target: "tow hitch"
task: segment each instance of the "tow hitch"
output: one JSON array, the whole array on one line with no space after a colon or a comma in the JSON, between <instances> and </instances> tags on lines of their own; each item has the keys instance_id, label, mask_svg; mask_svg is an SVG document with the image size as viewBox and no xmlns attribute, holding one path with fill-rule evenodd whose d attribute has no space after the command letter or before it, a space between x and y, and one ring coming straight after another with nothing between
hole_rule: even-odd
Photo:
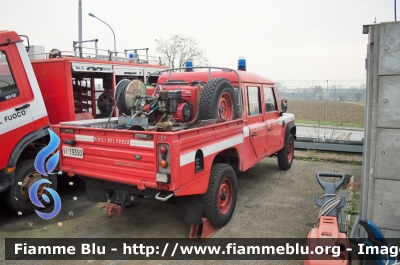
<instances>
[{"instance_id":1,"label":"tow hitch","mask_svg":"<svg viewBox=\"0 0 400 265\"><path fill-rule=\"evenodd\" d=\"M112 218L114 215L120 215L124 207L121 205L114 204L110 203L108 203L108 204L101 207L100 210L107 208L107 209L108 218Z\"/></svg>"},{"instance_id":2,"label":"tow hitch","mask_svg":"<svg viewBox=\"0 0 400 265\"><path fill-rule=\"evenodd\" d=\"M100 210L107 208L107 210L108 218L112 218L115 215L120 215L124 209L126 205L128 205L133 202L134 198L134 196L130 196L129 192L119 190L115 190L113 195L110 201L110 203L101 207Z\"/></svg>"}]
</instances>

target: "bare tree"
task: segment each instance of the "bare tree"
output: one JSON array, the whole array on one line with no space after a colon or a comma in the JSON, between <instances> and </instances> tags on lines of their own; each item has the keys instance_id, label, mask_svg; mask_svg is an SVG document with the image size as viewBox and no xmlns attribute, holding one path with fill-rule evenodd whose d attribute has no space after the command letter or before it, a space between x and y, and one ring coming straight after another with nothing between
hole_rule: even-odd
<instances>
[{"instance_id":1,"label":"bare tree","mask_svg":"<svg viewBox=\"0 0 400 265\"><path fill-rule=\"evenodd\" d=\"M157 46L156 50L160 53L161 57L163 58L170 68L184 68L187 61L192 61L194 65L205 65L206 61L203 50L200 47L198 40L192 38L179 35L175 34L177 35L173 35L168 39L155 39Z\"/></svg>"}]
</instances>

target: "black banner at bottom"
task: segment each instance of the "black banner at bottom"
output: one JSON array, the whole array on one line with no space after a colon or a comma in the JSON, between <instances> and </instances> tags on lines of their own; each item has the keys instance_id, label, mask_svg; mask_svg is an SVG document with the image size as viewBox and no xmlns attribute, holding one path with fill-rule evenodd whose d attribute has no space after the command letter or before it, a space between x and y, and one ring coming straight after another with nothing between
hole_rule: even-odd
<instances>
[{"instance_id":1,"label":"black banner at bottom","mask_svg":"<svg viewBox=\"0 0 400 265\"><path fill-rule=\"evenodd\" d=\"M12 260L339 260L348 259L351 254L351 260L366 257L384 260L389 259L395 261L399 254L400 239L386 239L390 243L397 244L379 247L369 246L367 240L355 245L341 239L309 239L263 238L215 238L207 239L204 243L187 239L153 238L93 238L89 239L83 238L5 238L5 260Z\"/></svg>"}]
</instances>

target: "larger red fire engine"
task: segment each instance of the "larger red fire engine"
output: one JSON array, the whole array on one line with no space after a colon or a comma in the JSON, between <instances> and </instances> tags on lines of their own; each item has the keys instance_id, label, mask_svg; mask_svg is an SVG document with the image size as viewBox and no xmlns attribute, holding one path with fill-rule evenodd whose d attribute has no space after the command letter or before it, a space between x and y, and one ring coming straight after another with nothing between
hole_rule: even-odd
<instances>
[{"instance_id":1,"label":"larger red fire engine","mask_svg":"<svg viewBox=\"0 0 400 265\"><path fill-rule=\"evenodd\" d=\"M292 165L296 130L293 114L285 113L287 106L286 100L278 101L274 85L271 80L246 71L245 60L239 59L239 70L211 67L189 67L181 69L170 70L159 77L158 82L149 89L139 80L130 81L123 80L117 84L115 96L119 117L89 121L62 122L52 127L61 139L60 150L60 169L71 176L76 175L84 176L88 200L99 202L111 201L107 206L109 215L118 214L137 196L152 196L161 201L175 199L177 206L177 218L186 223L200 225L206 219L216 228L222 227L230 220L235 207L237 195L237 181L235 171L245 171L266 157L277 154L279 167L283 170L288 170Z\"/></svg>"},{"instance_id":2,"label":"larger red fire engine","mask_svg":"<svg viewBox=\"0 0 400 265\"><path fill-rule=\"evenodd\" d=\"M33 163L35 157L39 150L47 144L48 132L47 128L51 124L56 124L62 121L68 121L108 117L111 113L111 108L114 102L113 97L116 83L123 79L138 80L156 83L157 77L154 73L167 67L157 64L149 64L149 57L141 59L136 55L132 56L120 57L111 54L104 56L96 53L92 55L87 54L75 56L73 52L68 55L55 50L48 55L48 59L30 61L22 40L14 31L0 31L0 140L1 144L0 171L0 195L5 195L8 206L13 210L26 214L34 212L34 206L29 199L28 190L35 181L43 177L35 169ZM48 176L52 184L54 190L57 183L56 174ZM38 190L39 195L44 190Z\"/></svg>"}]
</instances>

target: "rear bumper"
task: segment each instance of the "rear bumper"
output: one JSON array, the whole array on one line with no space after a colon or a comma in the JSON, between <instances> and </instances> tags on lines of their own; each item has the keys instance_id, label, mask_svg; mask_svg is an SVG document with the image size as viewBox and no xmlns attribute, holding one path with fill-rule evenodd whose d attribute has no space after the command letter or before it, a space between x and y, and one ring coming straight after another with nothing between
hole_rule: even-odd
<instances>
[{"instance_id":1,"label":"rear bumper","mask_svg":"<svg viewBox=\"0 0 400 265\"><path fill-rule=\"evenodd\" d=\"M123 190L136 195L150 196L154 197L160 190L159 189L149 188L142 190L141 190L136 186L132 186L132 185L113 182L111 182L107 180L103 180L94 178L86 177L80 177L85 180L86 183L92 185L96 187L103 188L109 190Z\"/></svg>"}]
</instances>

